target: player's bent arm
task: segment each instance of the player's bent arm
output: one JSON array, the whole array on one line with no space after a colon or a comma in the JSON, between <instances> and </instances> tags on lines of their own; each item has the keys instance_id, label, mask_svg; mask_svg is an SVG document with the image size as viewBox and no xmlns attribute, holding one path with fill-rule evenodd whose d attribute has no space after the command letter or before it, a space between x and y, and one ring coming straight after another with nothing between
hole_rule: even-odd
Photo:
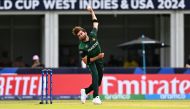
<instances>
[{"instance_id":1,"label":"player's bent arm","mask_svg":"<svg viewBox=\"0 0 190 109\"><path fill-rule=\"evenodd\" d=\"M96 56L92 58L89 58L89 62L93 62L97 60L98 59L100 58L97 56ZM82 61L86 64L88 63L88 57L86 55L83 59L82 57Z\"/></svg>"},{"instance_id":2,"label":"player's bent arm","mask_svg":"<svg viewBox=\"0 0 190 109\"><path fill-rule=\"evenodd\" d=\"M87 61L92 62L93 62L99 59L104 58L104 53L100 53L100 54L94 57L88 59L88 57L86 55L83 59L82 57L82 61L86 64L89 62Z\"/></svg>"},{"instance_id":3,"label":"player's bent arm","mask_svg":"<svg viewBox=\"0 0 190 109\"><path fill-rule=\"evenodd\" d=\"M90 62L93 62L101 58L98 56L94 56L96 57L90 58Z\"/></svg>"}]
</instances>

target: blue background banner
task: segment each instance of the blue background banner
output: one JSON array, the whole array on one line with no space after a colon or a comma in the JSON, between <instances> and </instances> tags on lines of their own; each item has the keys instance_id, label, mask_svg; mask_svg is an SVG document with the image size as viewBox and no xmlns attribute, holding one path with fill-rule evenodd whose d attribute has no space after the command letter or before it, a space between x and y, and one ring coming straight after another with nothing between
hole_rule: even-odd
<instances>
[{"instance_id":1,"label":"blue background banner","mask_svg":"<svg viewBox=\"0 0 190 109\"><path fill-rule=\"evenodd\" d=\"M65 11L69 10L73 11L82 10L86 9L87 5L89 5L89 4L96 10L141 10L189 10L190 8L190 0L0 0L0 11Z\"/></svg>"}]
</instances>

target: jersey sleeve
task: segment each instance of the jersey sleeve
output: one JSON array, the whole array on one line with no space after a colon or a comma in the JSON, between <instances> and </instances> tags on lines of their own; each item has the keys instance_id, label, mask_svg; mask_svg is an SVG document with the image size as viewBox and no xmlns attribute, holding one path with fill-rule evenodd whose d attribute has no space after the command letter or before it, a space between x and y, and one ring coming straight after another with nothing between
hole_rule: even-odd
<instances>
[{"instance_id":1,"label":"jersey sleeve","mask_svg":"<svg viewBox=\"0 0 190 109\"><path fill-rule=\"evenodd\" d=\"M95 38L97 37L97 31L99 31L95 28L94 27L90 33L90 37Z\"/></svg>"},{"instance_id":2,"label":"jersey sleeve","mask_svg":"<svg viewBox=\"0 0 190 109\"><path fill-rule=\"evenodd\" d=\"M87 55L86 51L81 49L79 49L79 55L83 58Z\"/></svg>"}]
</instances>

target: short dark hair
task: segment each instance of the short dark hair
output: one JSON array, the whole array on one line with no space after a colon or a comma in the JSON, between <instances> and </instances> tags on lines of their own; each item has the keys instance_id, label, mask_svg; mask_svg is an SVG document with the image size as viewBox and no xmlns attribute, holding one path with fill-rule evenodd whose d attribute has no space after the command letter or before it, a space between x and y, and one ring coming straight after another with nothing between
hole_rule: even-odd
<instances>
[{"instance_id":1,"label":"short dark hair","mask_svg":"<svg viewBox=\"0 0 190 109\"><path fill-rule=\"evenodd\" d=\"M79 26L75 26L72 30L72 34L75 36L77 36L78 32L81 31L85 32L87 31L83 28Z\"/></svg>"}]
</instances>

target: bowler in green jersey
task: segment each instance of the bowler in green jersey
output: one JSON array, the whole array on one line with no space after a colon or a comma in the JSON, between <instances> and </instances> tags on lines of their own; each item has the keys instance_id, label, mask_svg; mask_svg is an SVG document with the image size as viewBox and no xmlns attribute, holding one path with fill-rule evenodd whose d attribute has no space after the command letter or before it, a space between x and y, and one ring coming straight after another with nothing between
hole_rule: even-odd
<instances>
[{"instance_id":1,"label":"bowler in green jersey","mask_svg":"<svg viewBox=\"0 0 190 109\"><path fill-rule=\"evenodd\" d=\"M99 104L103 103L101 101L98 93L99 91L98 89L101 84L102 79L103 75L103 62L104 54L101 49L100 45L97 38L98 24L99 24L96 16L91 6L88 6L87 9L90 13L92 15L92 19L93 27L92 31L88 35L85 29L79 26L74 27L72 31L73 35L74 35L79 38L80 42L79 47L79 53L81 56L82 60L88 67L91 73L92 79L92 83L89 87L82 89L81 90L81 102L84 104L86 100L88 94L92 91L93 91L93 101L91 101L95 104Z\"/></svg>"}]
</instances>

